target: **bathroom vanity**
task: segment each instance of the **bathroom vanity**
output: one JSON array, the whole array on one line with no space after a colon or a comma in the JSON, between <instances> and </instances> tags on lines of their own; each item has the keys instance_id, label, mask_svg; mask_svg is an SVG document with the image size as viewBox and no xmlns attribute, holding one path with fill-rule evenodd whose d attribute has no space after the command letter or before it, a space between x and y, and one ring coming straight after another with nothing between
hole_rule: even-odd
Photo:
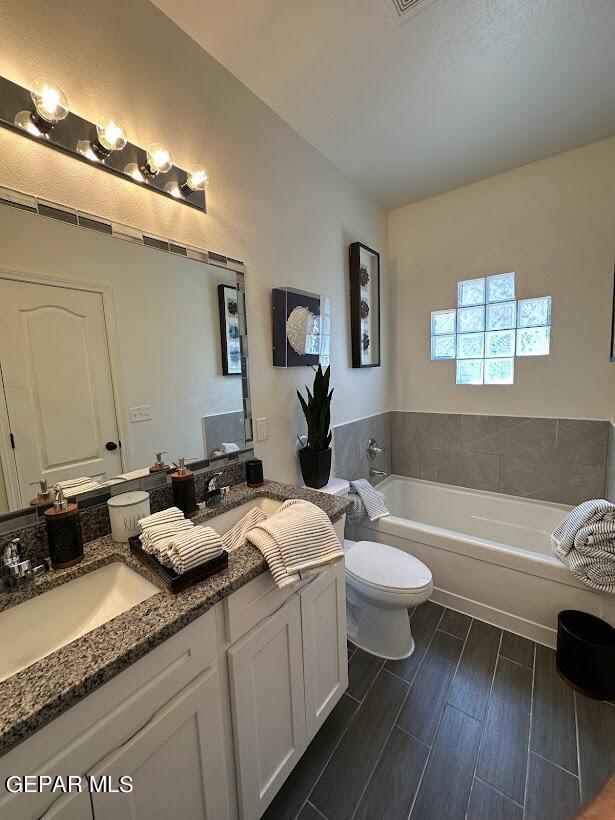
<instances>
[{"instance_id":1,"label":"bathroom vanity","mask_svg":"<svg viewBox=\"0 0 615 820\"><path fill-rule=\"evenodd\" d=\"M347 686L344 567L341 563L294 588L278 590L260 553L250 545L232 552L227 570L176 596L162 589L43 657L30 665L0 682L0 817L75 820L131 817L260 818ZM4 600L4 614L12 614L12 605L26 598L29 605L65 589L67 598L77 583L117 565L148 583L156 581L125 547L106 537L88 544L84 563L65 572L53 573L36 580L12 602ZM273 512L286 497L301 497L316 502L329 514L338 535L342 537L347 501L267 481L261 490L234 487L220 509L200 516L221 533L227 530L252 506ZM68 775L81 777L81 790L18 794L7 792L6 777L23 774L61 776L68 787ZM90 776L118 791L122 776L132 777L132 792L89 793L84 779ZM26 650L29 634L22 632Z\"/></svg>"}]
</instances>

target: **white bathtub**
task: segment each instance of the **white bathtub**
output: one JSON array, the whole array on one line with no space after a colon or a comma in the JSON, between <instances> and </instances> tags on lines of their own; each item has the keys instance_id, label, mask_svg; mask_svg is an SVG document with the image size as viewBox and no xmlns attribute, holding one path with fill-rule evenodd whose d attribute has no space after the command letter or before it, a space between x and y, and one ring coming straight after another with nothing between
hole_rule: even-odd
<instances>
[{"instance_id":1,"label":"white bathtub","mask_svg":"<svg viewBox=\"0 0 615 820\"><path fill-rule=\"evenodd\" d=\"M386 496L391 515L373 523L367 520L359 525L349 525L348 535L355 540L370 540L390 544L414 555L430 567L434 580L434 601L550 646L555 646L558 611L570 608L591 612L615 625L615 596L596 593L575 579L564 564L551 554L550 533L570 508L562 505L395 476L391 476L377 486Z\"/></svg>"}]
</instances>

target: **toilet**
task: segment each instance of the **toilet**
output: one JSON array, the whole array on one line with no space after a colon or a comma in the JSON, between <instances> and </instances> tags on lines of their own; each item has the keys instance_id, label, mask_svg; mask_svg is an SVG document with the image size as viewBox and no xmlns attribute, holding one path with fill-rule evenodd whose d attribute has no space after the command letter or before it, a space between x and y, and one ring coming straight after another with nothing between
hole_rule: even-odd
<instances>
[{"instance_id":1,"label":"toilet","mask_svg":"<svg viewBox=\"0 0 615 820\"><path fill-rule=\"evenodd\" d=\"M414 643L407 609L422 603L431 596L433 589L432 574L427 566L411 555L390 545L369 541L353 541L345 538L347 634L350 641L367 652L388 659L401 659L410 656L414 650ZM335 477L321 491L336 495L346 495L350 490L349 482Z\"/></svg>"}]
</instances>

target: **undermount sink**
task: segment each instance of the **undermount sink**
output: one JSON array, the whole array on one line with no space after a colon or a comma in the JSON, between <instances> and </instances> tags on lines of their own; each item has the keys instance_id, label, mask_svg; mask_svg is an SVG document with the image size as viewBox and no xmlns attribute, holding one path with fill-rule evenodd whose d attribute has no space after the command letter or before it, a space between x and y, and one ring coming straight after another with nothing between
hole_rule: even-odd
<instances>
[{"instance_id":1,"label":"undermount sink","mask_svg":"<svg viewBox=\"0 0 615 820\"><path fill-rule=\"evenodd\" d=\"M4 680L154 595L160 592L159 588L119 561L114 562L52 589L0 613L0 681Z\"/></svg>"}]
</instances>

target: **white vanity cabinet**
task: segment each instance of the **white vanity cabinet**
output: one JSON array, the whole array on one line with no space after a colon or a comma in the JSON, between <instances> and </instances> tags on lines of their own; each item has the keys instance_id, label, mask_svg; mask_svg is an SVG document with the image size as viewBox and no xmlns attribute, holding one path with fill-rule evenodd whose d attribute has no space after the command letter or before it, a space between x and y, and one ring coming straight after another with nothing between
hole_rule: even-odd
<instances>
[{"instance_id":1,"label":"white vanity cabinet","mask_svg":"<svg viewBox=\"0 0 615 820\"><path fill-rule=\"evenodd\" d=\"M322 573L289 598L282 607L259 623L228 650L239 808L239 816L245 820L257 820L263 813L346 688L348 683L346 645L344 567L342 563ZM263 580L258 601L266 600Z\"/></svg>"},{"instance_id":2,"label":"white vanity cabinet","mask_svg":"<svg viewBox=\"0 0 615 820\"><path fill-rule=\"evenodd\" d=\"M198 677L167 704L134 736L104 759L91 773L99 780L104 775L117 786L120 777L128 775L132 778L133 791L128 794L95 793L91 795L95 820L167 820L172 817L187 818L221 818L229 816L228 792L224 787L226 780L222 716L217 669L210 668Z\"/></svg>"},{"instance_id":3,"label":"white vanity cabinet","mask_svg":"<svg viewBox=\"0 0 615 820\"><path fill-rule=\"evenodd\" d=\"M210 820L256 820L260 818L347 686L344 566L343 562L321 573L298 589L279 590L268 571L249 582L0 758L0 820L164 820L170 817ZM84 790L80 793L10 794L5 787L8 775L81 776ZM104 778L117 790L120 776L132 778L132 792L87 794L87 777Z\"/></svg>"}]
</instances>

